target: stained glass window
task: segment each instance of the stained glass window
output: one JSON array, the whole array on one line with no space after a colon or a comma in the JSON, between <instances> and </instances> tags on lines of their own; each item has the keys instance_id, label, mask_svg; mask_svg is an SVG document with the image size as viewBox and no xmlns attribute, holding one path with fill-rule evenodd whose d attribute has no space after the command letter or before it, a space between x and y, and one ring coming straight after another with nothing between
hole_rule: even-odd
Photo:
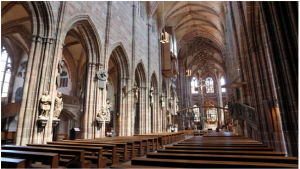
<instances>
[{"instance_id":1,"label":"stained glass window","mask_svg":"<svg viewBox=\"0 0 300 169\"><path fill-rule=\"evenodd\" d=\"M1 72L0 71L1 85L1 97L7 97L8 95L9 86L11 75L11 60L9 56L5 47L2 47L1 60L0 64L0 68Z\"/></svg>"},{"instance_id":2,"label":"stained glass window","mask_svg":"<svg viewBox=\"0 0 300 169\"><path fill-rule=\"evenodd\" d=\"M198 93L198 91L196 91L197 83L197 81L195 77L193 77L191 83L191 92L194 93Z\"/></svg>"},{"instance_id":3,"label":"stained glass window","mask_svg":"<svg viewBox=\"0 0 300 169\"><path fill-rule=\"evenodd\" d=\"M212 77L207 77L205 82L206 84L206 93L214 93L214 86Z\"/></svg>"}]
</instances>

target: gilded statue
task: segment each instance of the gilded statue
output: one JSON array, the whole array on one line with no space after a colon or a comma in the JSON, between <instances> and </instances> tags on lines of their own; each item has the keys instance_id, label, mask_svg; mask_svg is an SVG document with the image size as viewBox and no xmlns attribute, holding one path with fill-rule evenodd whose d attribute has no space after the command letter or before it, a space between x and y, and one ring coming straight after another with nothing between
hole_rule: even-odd
<instances>
[{"instance_id":1,"label":"gilded statue","mask_svg":"<svg viewBox=\"0 0 300 169\"><path fill-rule=\"evenodd\" d=\"M172 124L172 118L170 112L167 116L168 122L168 124Z\"/></svg>"},{"instance_id":2,"label":"gilded statue","mask_svg":"<svg viewBox=\"0 0 300 169\"><path fill-rule=\"evenodd\" d=\"M58 118L63 108L63 102L61 96L62 98L62 93L58 92L56 97L55 99L54 112L53 116L54 118Z\"/></svg>"},{"instance_id":3,"label":"gilded statue","mask_svg":"<svg viewBox=\"0 0 300 169\"><path fill-rule=\"evenodd\" d=\"M41 111L39 118L46 118L48 117L51 106L51 98L49 94L48 95L48 91L44 91L44 93L41 98L40 101L40 113Z\"/></svg>"}]
</instances>

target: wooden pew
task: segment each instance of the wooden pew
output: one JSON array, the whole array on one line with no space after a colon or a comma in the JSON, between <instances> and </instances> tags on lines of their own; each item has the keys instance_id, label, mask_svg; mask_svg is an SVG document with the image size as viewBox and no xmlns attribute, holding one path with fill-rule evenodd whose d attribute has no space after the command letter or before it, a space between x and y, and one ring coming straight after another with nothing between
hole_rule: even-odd
<instances>
[{"instance_id":1,"label":"wooden pew","mask_svg":"<svg viewBox=\"0 0 300 169\"><path fill-rule=\"evenodd\" d=\"M110 156L112 159L112 164L118 163L119 161L119 156L117 154L117 149L116 145L102 144L89 144L83 143L67 142L47 142L47 144L61 145L78 146L87 146L98 147L102 147L105 151L105 149L110 150L112 150L112 153L103 153L104 156Z\"/></svg>"},{"instance_id":2,"label":"wooden pew","mask_svg":"<svg viewBox=\"0 0 300 169\"><path fill-rule=\"evenodd\" d=\"M251 162L246 162L226 161L216 161L198 160L194 160L164 159L148 158L134 157L131 162L131 165L158 166L164 167L187 168L199 168L200 165L202 169L203 168L271 168L298 168L298 164L293 164L275 163L271 163Z\"/></svg>"},{"instance_id":3,"label":"wooden pew","mask_svg":"<svg viewBox=\"0 0 300 169\"><path fill-rule=\"evenodd\" d=\"M66 133L62 134L56 134L55 140L53 141L59 141L68 140L68 134Z\"/></svg>"},{"instance_id":4,"label":"wooden pew","mask_svg":"<svg viewBox=\"0 0 300 169\"><path fill-rule=\"evenodd\" d=\"M157 153L177 153L194 154L220 154L227 155L225 154L232 155L247 155L264 156L279 156L284 157L285 155L285 153L283 152L265 151L232 151L214 150L185 150L167 149L160 149L162 150L158 150Z\"/></svg>"},{"instance_id":5,"label":"wooden pew","mask_svg":"<svg viewBox=\"0 0 300 169\"><path fill-rule=\"evenodd\" d=\"M148 144L148 139L140 137L124 136L119 136L115 137L111 137L115 140L119 140L132 141L134 142L134 149L137 149L139 153L140 156L144 155L144 149L150 149L149 145ZM133 148L132 146L128 146L128 149L132 149ZM131 156L134 157L136 156Z\"/></svg>"},{"instance_id":6,"label":"wooden pew","mask_svg":"<svg viewBox=\"0 0 300 169\"><path fill-rule=\"evenodd\" d=\"M103 157L103 151L102 147L84 146L75 146L65 145L47 144L27 144L27 146L42 147L56 148L73 149L78 149L91 152L97 156L88 156L86 155L84 156L85 160L89 160L96 161L97 167L100 168L105 168L105 167L107 164L107 157ZM65 155L61 155L62 157L66 157Z\"/></svg>"},{"instance_id":7,"label":"wooden pew","mask_svg":"<svg viewBox=\"0 0 300 169\"><path fill-rule=\"evenodd\" d=\"M1 167L4 168L25 168L25 161L26 161L25 159L21 159L11 158L1 157Z\"/></svg>"},{"instance_id":8,"label":"wooden pew","mask_svg":"<svg viewBox=\"0 0 300 169\"><path fill-rule=\"evenodd\" d=\"M9 140L13 143L15 139L16 135L16 132L1 131L1 142L5 144L8 142L6 141L10 141Z\"/></svg>"},{"instance_id":9,"label":"wooden pew","mask_svg":"<svg viewBox=\"0 0 300 169\"><path fill-rule=\"evenodd\" d=\"M238 155L226 155L206 154L186 154L183 152L182 154L178 153L147 153L147 158L167 159L177 159L196 160L203 160L222 161L232 161L251 162L257 162L276 163L299 164L298 163L298 159L295 157L288 157L268 156L258 156Z\"/></svg>"},{"instance_id":10,"label":"wooden pew","mask_svg":"<svg viewBox=\"0 0 300 169\"><path fill-rule=\"evenodd\" d=\"M127 151L127 144L131 145L131 146L135 143L131 142L126 142L122 141L124 142L116 141L109 141L101 139L89 139L81 140L83 139L80 139L76 140L68 141L68 143L75 143L92 144L103 144L116 145L117 147L117 153L122 153L123 155L123 161L128 161L129 159L129 155ZM123 150L118 150L118 148L120 148ZM131 152L132 155L135 152ZM134 150L135 149L131 150L134 151Z\"/></svg>"},{"instance_id":11,"label":"wooden pew","mask_svg":"<svg viewBox=\"0 0 300 169\"><path fill-rule=\"evenodd\" d=\"M4 157L15 157L23 159L26 159L25 166L25 168L31 168L33 164L31 164L32 162L32 160L46 162L50 162L50 167L53 168L58 168L59 156L59 154L55 153L51 153L26 151L7 150L1 150L1 156Z\"/></svg>"},{"instance_id":12,"label":"wooden pew","mask_svg":"<svg viewBox=\"0 0 300 169\"><path fill-rule=\"evenodd\" d=\"M192 146L165 146L165 149L171 149L188 150L219 150L236 151L273 151L273 148L267 147L208 147Z\"/></svg>"},{"instance_id":13,"label":"wooden pew","mask_svg":"<svg viewBox=\"0 0 300 169\"><path fill-rule=\"evenodd\" d=\"M84 154L84 150L72 149L66 149L50 147L49 148L45 147L41 147L27 146L19 146L9 145L6 145L2 146L2 149L9 150L11 150L27 151L42 152L58 153L61 157L61 154L69 155L73 155L71 156L75 157L80 160L82 164L82 168L90 168L90 164L87 162L85 162Z\"/></svg>"}]
</instances>

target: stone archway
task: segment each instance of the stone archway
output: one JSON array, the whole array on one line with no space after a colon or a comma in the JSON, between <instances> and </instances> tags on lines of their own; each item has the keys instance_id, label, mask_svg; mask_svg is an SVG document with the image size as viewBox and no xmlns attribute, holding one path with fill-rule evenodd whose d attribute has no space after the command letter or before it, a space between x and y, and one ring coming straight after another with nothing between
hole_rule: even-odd
<instances>
[{"instance_id":1,"label":"stone archway","mask_svg":"<svg viewBox=\"0 0 300 169\"><path fill-rule=\"evenodd\" d=\"M149 96L150 104L150 109L149 109L151 116L150 122L151 126L151 133L161 132L161 125L162 125L161 121L162 119L159 112L159 96L158 89L157 78L155 73L153 73L151 77L150 84L150 98Z\"/></svg>"},{"instance_id":2,"label":"stone archway","mask_svg":"<svg viewBox=\"0 0 300 169\"><path fill-rule=\"evenodd\" d=\"M150 127L149 123L150 119L150 114L147 112L145 111L147 110L146 106L149 101L147 98L149 92L146 87L146 75L143 63L141 61L137 66L135 72L135 80L139 88L138 97L138 103L136 103L136 108L134 122L134 129L135 133L140 134L149 133L150 131Z\"/></svg>"},{"instance_id":3,"label":"stone archway","mask_svg":"<svg viewBox=\"0 0 300 169\"><path fill-rule=\"evenodd\" d=\"M128 130L128 128L131 128L131 124L130 119L127 118L130 112L131 108L127 103L127 99L130 98L128 92L130 89L123 88L128 86L129 73L128 66L129 68L129 63L127 55L122 43L117 43L116 45L112 45L113 49L109 50L111 51L110 56L106 65L108 72L110 82L108 90L113 91L113 95L106 93L104 99L105 97L105 101L109 98L113 107L111 110L111 118L112 124L110 124L110 129L112 125L117 136L123 136L132 134Z\"/></svg>"}]
</instances>

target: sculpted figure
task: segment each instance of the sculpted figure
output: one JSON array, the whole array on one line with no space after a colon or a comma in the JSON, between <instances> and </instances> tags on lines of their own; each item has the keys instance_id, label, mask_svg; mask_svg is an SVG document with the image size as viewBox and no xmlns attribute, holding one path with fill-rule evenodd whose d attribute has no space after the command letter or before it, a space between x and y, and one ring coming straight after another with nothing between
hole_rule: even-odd
<instances>
[{"instance_id":1,"label":"sculpted figure","mask_svg":"<svg viewBox=\"0 0 300 169\"><path fill-rule=\"evenodd\" d=\"M100 109L96 117L96 120L99 121L107 121L108 120L107 116L108 116L105 106L102 106L102 107L101 111Z\"/></svg>"},{"instance_id":2,"label":"sculpted figure","mask_svg":"<svg viewBox=\"0 0 300 169\"><path fill-rule=\"evenodd\" d=\"M107 116L107 120L110 121L110 111L111 105L110 100L107 100L106 105Z\"/></svg>"},{"instance_id":3,"label":"sculpted figure","mask_svg":"<svg viewBox=\"0 0 300 169\"><path fill-rule=\"evenodd\" d=\"M162 107L165 107L164 96L161 96L161 103Z\"/></svg>"},{"instance_id":4,"label":"sculpted figure","mask_svg":"<svg viewBox=\"0 0 300 169\"><path fill-rule=\"evenodd\" d=\"M170 100L169 105L172 110L173 104L172 100L173 100L171 96Z\"/></svg>"},{"instance_id":5,"label":"sculpted figure","mask_svg":"<svg viewBox=\"0 0 300 169\"><path fill-rule=\"evenodd\" d=\"M61 85L60 84L60 74L62 73L62 69L64 65L64 59L60 59L62 60L59 60L58 67L58 73L56 78L57 86Z\"/></svg>"},{"instance_id":6,"label":"sculpted figure","mask_svg":"<svg viewBox=\"0 0 300 169\"><path fill-rule=\"evenodd\" d=\"M63 104L61 96L62 96L62 93L58 92L56 97L55 99L54 112L53 116L54 118L58 118L63 108Z\"/></svg>"},{"instance_id":7,"label":"sculpted figure","mask_svg":"<svg viewBox=\"0 0 300 169\"><path fill-rule=\"evenodd\" d=\"M51 98L49 94L48 95L48 91L45 91L40 100L40 113L41 111L39 118L46 118L48 117L51 105Z\"/></svg>"},{"instance_id":8,"label":"sculpted figure","mask_svg":"<svg viewBox=\"0 0 300 169\"><path fill-rule=\"evenodd\" d=\"M150 104L154 103L153 102L153 95L154 89L155 88L151 87L149 96L150 98Z\"/></svg>"},{"instance_id":9,"label":"sculpted figure","mask_svg":"<svg viewBox=\"0 0 300 169\"><path fill-rule=\"evenodd\" d=\"M168 124L172 124L172 120L170 112L167 116L168 122Z\"/></svg>"},{"instance_id":10,"label":"sculpted figure","mask_svg":"<svg viewBox=\"0 0 300 169\"><path fill-rule=\"evenodd\" d=\"M136 88L135 93L134 91L135 103L139 102L138 101L138 93L139 89L136 82L135 80L134 85Z\"/></svg>"}]
</instances>

